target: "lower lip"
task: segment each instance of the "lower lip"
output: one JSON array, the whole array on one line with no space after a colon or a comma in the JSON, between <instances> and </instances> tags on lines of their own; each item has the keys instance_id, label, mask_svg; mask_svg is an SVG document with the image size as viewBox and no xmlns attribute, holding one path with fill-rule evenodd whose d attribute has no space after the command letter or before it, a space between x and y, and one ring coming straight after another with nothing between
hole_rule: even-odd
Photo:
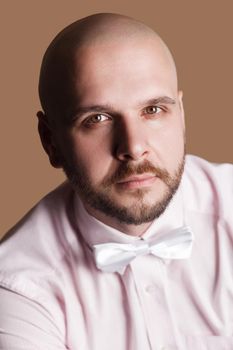
<instances>
[{"instance_id":1,"label":"lower lip","mask_svg":"<svg viewBox=\"0 0 233 350\"><path fill-rule=\"evenodd\" d=\"M124 189L136 189L144 187L148 187L150 186L156 181L157 177L155 176L151 177L149 177L144 179L136 180L129 181L123 182L118 183L117 185Z\"/></svg>"}]
</instances>

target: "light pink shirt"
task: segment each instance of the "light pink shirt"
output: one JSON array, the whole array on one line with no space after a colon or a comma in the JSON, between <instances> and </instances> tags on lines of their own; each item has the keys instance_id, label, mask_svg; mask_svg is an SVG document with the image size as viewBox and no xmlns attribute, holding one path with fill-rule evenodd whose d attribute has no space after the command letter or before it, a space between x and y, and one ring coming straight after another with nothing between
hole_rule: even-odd
<instances>
[{"instance_id":1,"label":"light pink shirt","mask_svg":"<svg viewBox=\"0 0 233 350\"><path fill-rule=\"evenodd\" d=\"M233 166L228 164L214 165L194 156L187 156L185 172L179 189L165 213L150 226L143 238L161 234L188 223L195 237L191 258L187 260L164 260L151 255L140 256L133 260L122 276L118 273L105 273L98 270L95 265L90 247L94 244L106 242L130 242L141 238L131 237L105 225L89 215L68 184L64 184L40 201L12 231L13 235L0 246L0 349L9 350L29 349L38 350L176 350L233 350L233 172Z\"/></svg>"}]
</instances>

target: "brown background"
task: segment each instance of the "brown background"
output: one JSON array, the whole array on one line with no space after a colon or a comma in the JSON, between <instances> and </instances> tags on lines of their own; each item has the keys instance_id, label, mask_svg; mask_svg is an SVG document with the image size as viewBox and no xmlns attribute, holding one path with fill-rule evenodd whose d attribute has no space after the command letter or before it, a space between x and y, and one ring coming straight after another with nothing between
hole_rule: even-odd
<instances>
[{"instance_id":1,"label":"brown background","mask_svg":"<svg viewBox=\"0 0 233 350\"><path fill-rule=\"evenodd\" d=\"M46 193L64 179L62 172L51 168L39 142L35 115L39 107L37 92L38 73L43 53L55 34L65 26L79 18L98 12L115 12L132 16L143 21L160 33L174 54L178 67L180 87L184 92L184 100L186 115L188 152L197 154L215 162L233 162L232 145L232 137L233 67L233 49L232 36L233 28L231 0L214 1L210 0L172 0L150 1L144 0L139 2L127 0L95 1L48 0L44 1L23 0L19 1L2 0L0 4L1 66L1 117L0 138L1 166L0 197L0 236Z\"/></svg>"}]
</instances>

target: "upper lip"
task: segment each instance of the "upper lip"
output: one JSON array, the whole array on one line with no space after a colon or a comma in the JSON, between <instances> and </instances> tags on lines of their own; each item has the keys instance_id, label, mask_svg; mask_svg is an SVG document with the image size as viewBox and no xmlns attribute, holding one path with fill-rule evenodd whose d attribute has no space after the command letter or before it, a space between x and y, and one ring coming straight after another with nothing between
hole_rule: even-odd
<instances>
[{"instance_id":1,"label":"upper lip","mask_svg":"<svg viewBox=\"0 0 233 350\"><path fill-rule=\"evenodd\" d=\"M139 175L133 175L123 179L117 182L120 183L124 183L134 181L140 181L149 179L156 176L155 174L143 174Z\"/></svg>"}]
</instances>

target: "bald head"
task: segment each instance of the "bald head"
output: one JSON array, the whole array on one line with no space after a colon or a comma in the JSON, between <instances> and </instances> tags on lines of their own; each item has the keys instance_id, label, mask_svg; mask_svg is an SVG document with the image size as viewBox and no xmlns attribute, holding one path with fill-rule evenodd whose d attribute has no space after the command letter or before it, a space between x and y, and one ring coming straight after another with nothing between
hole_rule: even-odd
<instances>
[{"instance_id":1,"label":"bald head","mask_svg":"<svg viewBox=\"0 0 233 350\"><path fill-rule=\"evenodd\" d=\"M158 55L166 64L168 70L170 70L174 80L177 84L175 63L169 50L165 44L155 32L144 24L128 17L120 15L103 13L104 14L97 14L84 18L73 23L61 31L50 44L44 56L41 68L39 86L39 93L42 107L45 113L51 122L55 122L66 117L69 112L77 93L74 88L78 73L81 69L79 58L85 50L92 48L92 53L95 50L103 50L104 46L108 46L114 43L119 49L125 45L134 48L135 44L147 42L157 50Z\"/></svg>"}]
</instances>

